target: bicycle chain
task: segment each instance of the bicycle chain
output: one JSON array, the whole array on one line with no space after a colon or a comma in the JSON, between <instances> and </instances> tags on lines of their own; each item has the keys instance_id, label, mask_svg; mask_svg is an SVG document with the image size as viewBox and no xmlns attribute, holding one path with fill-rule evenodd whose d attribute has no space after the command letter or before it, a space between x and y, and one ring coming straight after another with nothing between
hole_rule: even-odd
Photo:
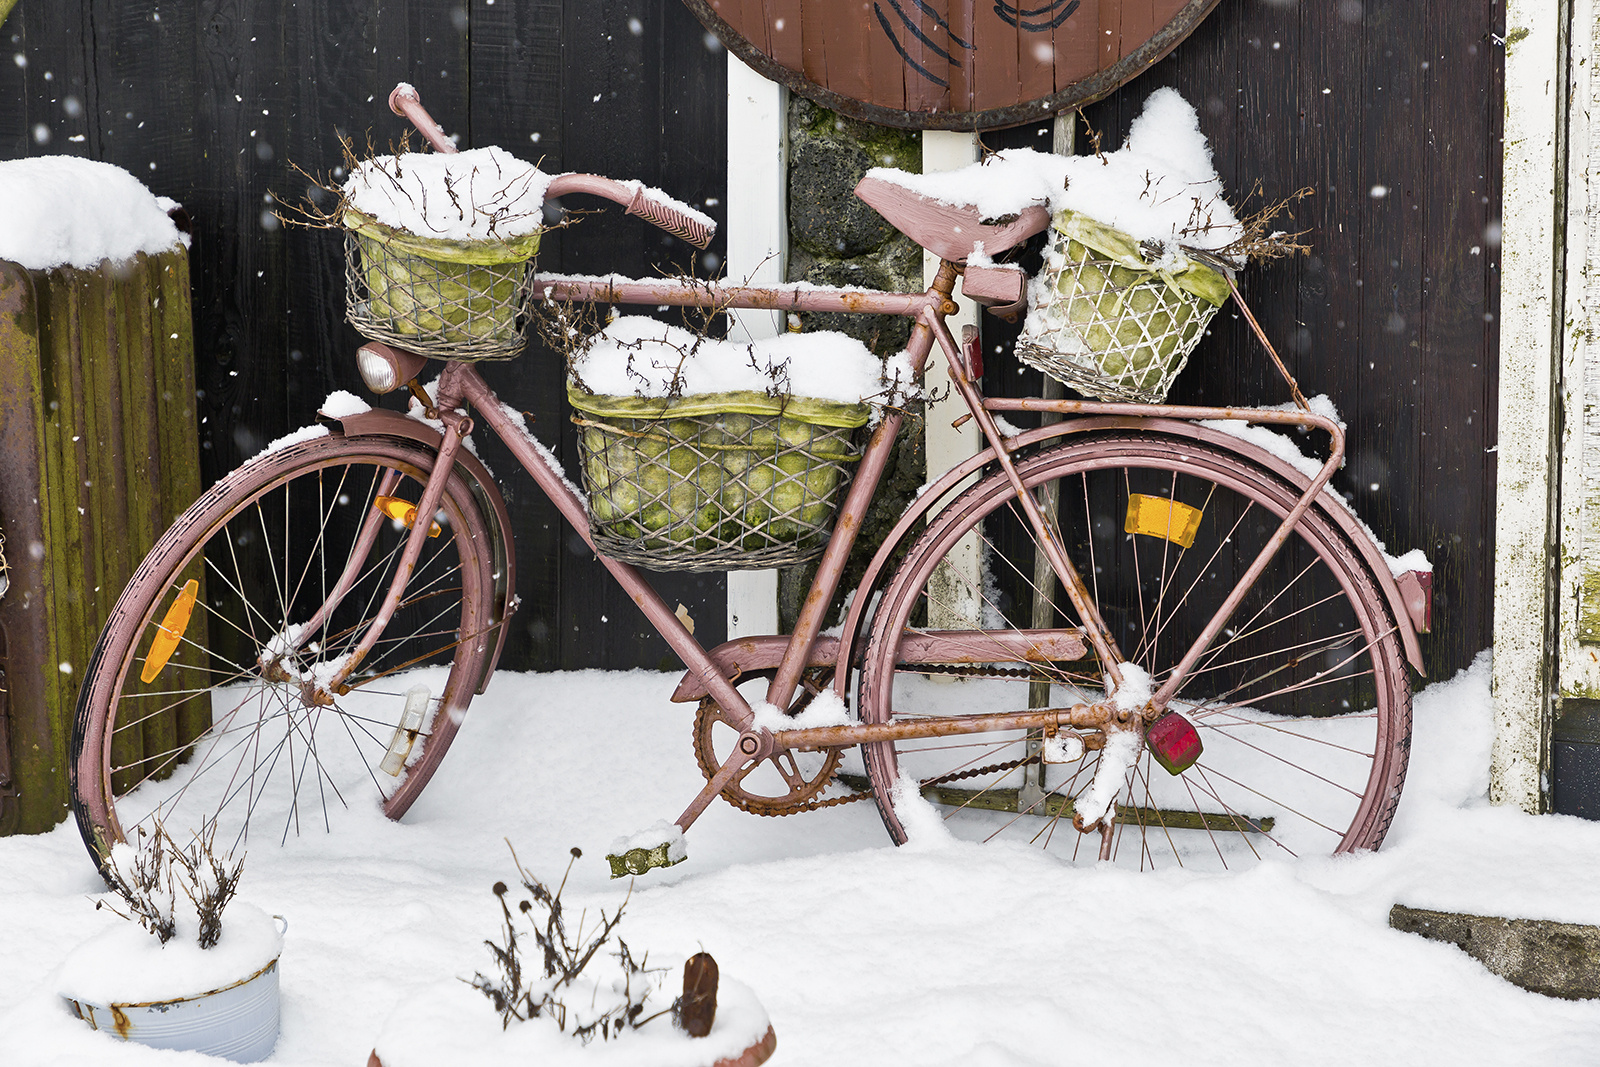
<instances>
[{"instance_id":1,"label":"bicycle chain","mask_svg":"<svg viewBox=\"0 0 1600 1067\"><path fill-rule=\"evenodd\" d=\"M758 810L753 813L766 817L782 817L855 802L873 797L873 790L854 792L843 796L819 800L810 800L778 810ZM835 778L829 784L839 779Z\"/></svg>"},{"instance_id":2,"label":"bicycle chain","mask_svg":"<svg viewBox=\"0 0 1600 1067\"><path fill-rule=\"evenodd\" d=\"M959 772L952 772L921 782L920 787L925 788L992 773L1006 771L1041 762L1041 756L1036 754L1012 761L981 767Z\"/></svg>"}]
</instances>

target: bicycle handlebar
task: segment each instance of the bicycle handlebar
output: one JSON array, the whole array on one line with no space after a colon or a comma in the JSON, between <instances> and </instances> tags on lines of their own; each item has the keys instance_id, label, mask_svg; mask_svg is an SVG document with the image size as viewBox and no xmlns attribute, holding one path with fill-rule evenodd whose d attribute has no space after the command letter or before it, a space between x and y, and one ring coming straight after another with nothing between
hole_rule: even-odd
<instances>
[{"instance_id":1,"label":"bicycle handlebar","mask_svg":"<svg viewBox=\"0 0 1600 1067\"><path fill-rule=\"evenodd\" d=\"M598 175L573 173L555 176L546 190L546 198L555 198L571 191L601 196L624 206L626 214L639 217L701 249L708 247L716 227L691 217L674 205L658 199L641 183L621 182ZM407 83L399 83L389 95L388 104L393 112L408 119L435 150L442 153L455 153L457 148L422 105L416 89Z\"/></svg>"},{"instance_id":2,"label":"bicycle handlebar","mask_svg":"<svg viewBox=\"0 0 1600 1067\"><path fill-rule=\"evenodd\" d=\"M401 82L389 94L388 105L395 114L406 117L435 150L442 153L455 153L458 147L446 137L441 126L435 122L420 102L420 97L415 88L407 83Z\"/></svg>"},{"instance_id":3,"label":"bicycle handlebar","mask_svg":"<svg viewBox=\"0 0 1600 1067\"><path fill-rule=\"evenodd\" d=\"M546 191L546 197L558 197L570 192L587 193L609 199L624 206L626 214L640 217L699 248L705 248L710 242L715 228L688 216L670 204L662 202L649 195L649 190L640 183L616 181L599 175L573 173L555 176Z\"/></svg>"}]
</instances>

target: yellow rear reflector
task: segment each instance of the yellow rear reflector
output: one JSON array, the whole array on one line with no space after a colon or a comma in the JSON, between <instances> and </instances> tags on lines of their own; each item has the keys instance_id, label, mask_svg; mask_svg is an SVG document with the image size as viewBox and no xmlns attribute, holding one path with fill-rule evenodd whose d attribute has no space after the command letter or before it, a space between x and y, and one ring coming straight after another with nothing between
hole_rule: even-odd
<instances>
[{"instance_id":1,"label":"yellow rear reflector","mask_svg":"<svg viewBox=\"0 0 1600 1067\"><path fill-rule=\"evenodd\" d=\"M197 579L190 579L184 585L163 619L153 640L141 672L141 682L147 684L154 680L170 659L177 648L190 620L198 591Z\"/></svg>"},{"instance_id":2,"label":"yellow rear reflector","mask_svg":"<svg viewBox=\"0 0 1600 1067\"><path fill-rule=\"evenodd\" d=\"M379 495L374 498L374 506L390 518L401 523L408 528L412 526L417 510L415 505L403 499ZM439 537L443 530L437 522L432 522L428 537Z\"/></svg>"},{"instance_id":3,"label":"yellow rear reflector","mask_svg":"<svg viewBox=\"0 0 1600 1067\"><path fill-rule=\"evenodd\" d=\"M1129 533L1161 537L1186 548L1191 548L1204 512L1180 502L1161 497L1130 493L1125 529Z\"/></svg>"}]
</instances>

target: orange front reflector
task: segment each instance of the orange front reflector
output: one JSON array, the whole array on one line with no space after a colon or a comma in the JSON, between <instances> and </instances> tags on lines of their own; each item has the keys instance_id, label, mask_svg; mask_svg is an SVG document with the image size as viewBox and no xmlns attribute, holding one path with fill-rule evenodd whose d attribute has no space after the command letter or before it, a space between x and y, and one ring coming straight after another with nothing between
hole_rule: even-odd
<instances>
[{"instance_id":1,"label":"orange front reflector","mask_svg":"<svg viewBox=\"0 0 1600 1067\"><path fill-rule=\"evenodd\" d=\"M198 581L191 578L182 588L163 619L153 640L141 673L141 681L146 684L154 680L171 658L184 634L189 623L198 593Z\"/></svg>"},{"instance_id":2,"label":"orange front reflector","mask_svg":"<svg viewBox=\"0 0 1600 1067\"><path fill-rule=\"evenodd\" d=\"M1125 532L1161 537L1186 548L1191 548L1204 512L1180 502L1161 497L1150 496L1130 493Z\"/></svg>"},{"instance_id":3,"label":"orange front reflector","mask_svg":"<svg viewBox=\"0 0 1600 1067\"><path fill-rule=\"evenodd\" d=\"M374 506L389 517L409 528L413 525L417 510L415 505L403 499L379 495L374 498ZM443 528L436 522L432 522L428 537L439 537Z\"/></svg>"}]
</instances>

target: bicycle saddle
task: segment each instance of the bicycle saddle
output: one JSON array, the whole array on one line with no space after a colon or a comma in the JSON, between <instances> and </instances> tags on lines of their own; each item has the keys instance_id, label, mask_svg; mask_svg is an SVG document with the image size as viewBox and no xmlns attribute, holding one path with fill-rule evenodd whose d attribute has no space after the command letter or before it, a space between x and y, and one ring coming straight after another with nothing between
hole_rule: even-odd
<instances>
[{"instance_id":1,"label":"bicycle saddle","mask_svg":"<svg viewBox=\"0 0 1600 1067\"><path fill-rule=\"evenodd\" d=\"M1051 217L1042 206L1031 206L1006 221L984 222L975 206L945 203L870 174L857 183L855 195L880 213L886 220L921 246L943 259L955 263L963 263L980 243L985 255L992 257L1045 229Z\"/></svg>"}]
</instances>

